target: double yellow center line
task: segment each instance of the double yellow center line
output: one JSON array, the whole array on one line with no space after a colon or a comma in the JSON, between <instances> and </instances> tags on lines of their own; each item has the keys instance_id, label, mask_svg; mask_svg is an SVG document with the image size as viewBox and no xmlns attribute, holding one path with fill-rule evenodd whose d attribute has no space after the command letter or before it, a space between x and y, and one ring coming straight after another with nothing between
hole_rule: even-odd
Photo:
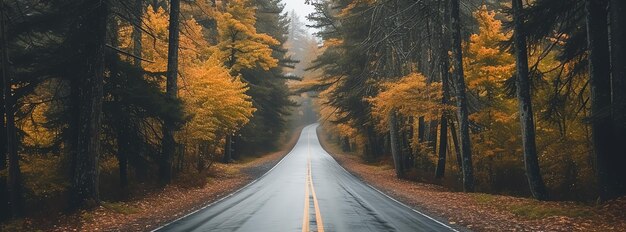
<instances>
[{"instance_id":1,"label":"double yellow center line","mask_svg":"<svg viewBox=\"0 0 626 232\"><path fill-rule=\"evenodd\" d=\"M309 141L307 141L307 171L305 181L305 190L304 207L302 227L303 232L310 232L310 222L309 218L310 200L311 196L312 196L315 213L315 219L317 228L317 232L324 232L324 228L319 206L314 188L312 176L311 171L311 162Z\"/></svg>"}]
</instances>

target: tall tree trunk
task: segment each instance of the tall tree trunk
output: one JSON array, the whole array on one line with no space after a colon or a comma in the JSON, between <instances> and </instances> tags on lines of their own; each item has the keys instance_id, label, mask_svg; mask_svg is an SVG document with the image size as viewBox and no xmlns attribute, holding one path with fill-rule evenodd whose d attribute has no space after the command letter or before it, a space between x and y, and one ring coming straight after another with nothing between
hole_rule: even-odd
<instances>
[{"instance_id":1,"label":"tall tree trunk","mask_svg":"<svg viewBox=\"0 0 626 232\"><path fill-rule=\"evenodd\" d=\"M115 113L120 115L117 119L118 123L116 136L117 142L117 152L116 156L118 161L119 178L122 195L127 195L128 179L127 175L128 157L131 153L130 148L132 143L129 138L131 132L129 129L130 121L130 115L121 107L122 105L121 100L115 95L112 100L117 104L119 111ZM109 36L111 46L115 47L119 47L119 38L117 34L119 30L118 24L116 19L113 15L109 15L109 22L111 34ZM118 57L117 53L113 53L109 59L112 61L109 67L110 79L120 79L120 72L118 64Z\"/></svg>"},{"instance_id":2,"label":"tall tree trunk","mask_svg":"<svg viewBox=\"0 0 626 232\"><path fill-rule=\"evenodd\" d=\"M132 152L130 148L132 146L132 142L129 138L131 132L128 128L129 123L133 122L120 122L122 125L118 128L117 137L117 155L119 172L119 176L120 186L125 193L127 189L128 185L128 158L131 152ZM123 118L118 120L124 120Z\"/></svg>"},{"instance_id":3,"label":"tall tree trunk","mask_svg":"<svg viewBox=\"0 0 626 232\"><path fill-rule=\"evenodd\" d=\"M626 12L626 1L622 0L611 0L610 5L611 25L610 29L611 37L611 48L612 58L611 62L612 68L612 78L613 110L612 114L613 118L613 126L615 131L614 140L617 151L626 151ZM611 170L617 172L611 175L614 179L613 185L617 194L615 195L626 195L626 169L621 166L626 162L626 155L619 155L619 153L614 153L609 164L611 164Z\"/></svg>"},{"instance_id":4,"label":"tall tree trunk","mask_svg":"<svg viewBox=\"0 0 626 232\"><path fill-rule=\"evenodd\" d=\"M378 141L375 130L372 125L366 125L364 129L365 129L366 137L366 142L364 152L364 156L366 160L366 162L375 162L379 154L382 152L380 147Z\"/></svg>"},{"instance_id":5,"label":"tall tree trunk","mask_svg":"<svg viewBox=\"0 0 626 232\"><path fill-rule=\"evenodd\" d=\"M449 57L448 53L449 43L449 36L448 32L449 20L449 14L446 0L441 0L441 8L443 11L440 32L440 46L439 50L440 54L439 70L441 74L442 87L442 105L447 106L449 103L450 92L449 94L449 80L450 76L449 69ZM438 161L435 173L435 178L440 178L444 177L448 143L448 122L447 111L444 111L441 117L440 136L439 140Z\"/></svg>"},{"instance_id":6,"label":"tall tree trunk","mask_svg":"<svg viewBox=\"0 0 626 232\"><path fill-rule=\"evenodd\" d=\"M180 0L171 0L170 5L169 20L169 33L168 56L167 75L166 92L167 98L176 99L178 90L177 85L178 63L179 33ZM159 179L162 184L169 184L171 181L172 166L171 162L175 152L176 143L174 138L175 128L174 122L167 118L164 122L162 147L162 156L160 161L159 174Z\"/></svg>"},{"instance_id":7,"label":"tall tree trunk","mask_svg":"<svg viewBox=\"0 0 626 232\"><path fill-rule=\"evenodd\" d=\"M7 163L6 147L5 144L6 139L5 134L6 136L6 131L4 123L4 120L0 120L0 173L6 172L7 168L8 168ZM0 208L9 209L8 201L9 203L8 194L8 182L7 175L0 175ZM0 213L0 221L1 221L10 217L9 210L2 210ZM4 106L3 108L4 103L2 97L0 97L0 116L4 118ZM0 96L4 95L0 93Z\"/></svg>"},{"instance_id":8,"label":"tall tree trunk","mask_svg":"<svg viewBox=\"0 0 626 232\"><path fill-rule=\"evenodd\" d=\"M232 159L232 136L229 134L230 135L226 135L224 147L224 154L222 160L223 163L230 163Z\"/></svg>"},{"instance_id":9,"label":"tall tree trunk","mask_svg":"<svg viewBox=\"0 0 626 232\"><path fill-rule=\"evenodd\" d=\"M399 136L398 125L396 113L393 111L389 113L388 127L389 126L390 143L391 151L394 162L395 170L397 178L404 178L404 172L402 162L402 150L400 146L400 140Z\"/></svg>"},{"instance_id":10,"label":"tall tree trunk","mask_svg":"<svg viewBox=\"0 0 626 232\"><path fill-rule=\"evenodd\" d=\"M425 141L426 131L426 125L425 120L423 116L422 116L418 118L418 141L421 143Z\"/></svg>"},{"instance_id":11,"label":"tall tree trunk","mask_svg":"<svg viewBox=\"0 0 626 232\"><path fill-rule=\"evenodd\" d=\"M459 143L457 135L457 130L453 119L449 117L448 122L448 123L450 127L450 134L452 138L454 150L455 150L456 159L458 167L462 170L462 158L461 156Z\"/></svg>"},{"instance_id":12,"label":"tall tree trunk","mask_svg":"<svg viewBox=\"0 0 626 232\"><path fill-rule=\"evenodd\" d=\"M434 152L436 152L437 140L437 134L438 124L439 124L438 120L430 120L428 123L428 132L427 136L428 146L432 148Z\"/></svg>"},{"instance_id":13,"label":"tall tree trunk","mask_svg":"<svg viewBox=\"0 0 626 232\"><path fill-rule=\"evenodd\" d=\"M521 13L523 8L521 0L512 0L512 4L514 12L514 43L516 59L516 82L521 128L524 158L526 174L533 197L539 200L545 200L548 198L545 186L541 174L537 154L534 121L530 91L530 80L529 76L526 37L523 27L524 20Z\"/></svg>"},{"instance_id":14,"label":"tall tree trunk","mask_svg":"<svg viewBox=\"0 0 626 232\"><path fill-rule=\"evenodd\" d=\"M3 0L0 1L0 31L2 34L1 40L2 52L1 62L3 95L5 128L6 135L4 136L5 142L6 154L8 157L8 183L7 187L8 193L8 207L12 216L18 216L22 215L23 205L22 178L19 163L19 157L17 151L17 140L14 116L14 107L15 101L12 95L12 79L9 64L8 42L6 33L7 31L5 6Z\"/></svg>"},{"instance_id":15,"label":"tall tree trunk","mask_svg":"<svg viewBox=\"0 0 626 232\"><path fill-rule=\"evenodd\" d=\"M133 15L131 16L134 25L133 30L131 35L133 42L133 55L135 56L134 61L134 65L138 68L142 68L141 64L142 50L142 33L141 26L142 28L143 8L143 0L135 0L134 7L133 5L134 11Z\"/></svg>"},{"instance_id":16,"label":"tall tree trunk","mask_svg":"<svg viewBox=\"0 0 626 232\"><path fill-rule=\"evenodd\" d=\"M586 0L585 11L586 9L587 35L589 55L589 70L591 93L591 117L592 139L597 165L597 174L599 183L601 200L613 198L615 194L610 168L611 157L625 152L623 151L616 151L613 146L612 121L610 110L611 104L610 56L608 38L607 8L608 4L608 0Z\"/></svg>"},{"instance_id":17,"label":"tall tree trunk","mask_svg":"<svg viewBox=\"0 0 626 232\"><path fill-rule=\"evenodd\" d=\"M8 168L6 148L6 135L7 135L5 122L4 93L4 83L0 81L0 147L0 173L8 173L7 168ZM9 209L8 182L8 175L0 175L0 208ZM11 216L9 210L0 210L0 221L7 219ZM2 22L2 27L5 27L4 23L4 5L0 9L2 11L0 15ZM4 38L5 34L4 35L5 29L0 29L2 34L2 38ZM2 70L4 73L5 67L0 67ZM4 4L3 0L1 0L0 4ZM4 54L4 47L2 47L2 51ZM4 46L2 42L0 45Z\"/></svg>"},{"instance_id":18,"label":"tall tree trunk","mask_svg":"<svg viewBox=\"0 0 626 232\"><path fill-rule=\"evenodd\" d=\"M77 134L75 139L76 149L74 177L72 184L74 206L92 207L99 204L98 179L98 161L100 150L100 132L103 95L104 65L108 7L106 1L98 0L89 0L84 2L82 9L93 9L85 13L79 30L84 39L83 48L78 51L84 59L82 75L78 81L79 85L77 96L79 105L75 106L78 111L78 121L76 121Z\"/></svg>"},{"instance_id":19,"label":"tall tree trunk","mask_svg":"<svg viewBox=\"0 0 626 232\"><path fill-rule=\"evenodd\" d=\"M343 152L351 152L351 148L350 139L348 136L343 136L340 138L341 142L341 147Z\"/></svg>"},{"instance_id":20,"label":"tall tree trunk","mask_svg":"<svg viewBox=\"0 0 626 232\"><path fill-rule=\"evenodd\" d=\"M466 86L464 78L463 63L462 57L463 58L461 42L460 0L451 0L450 12L452 35L452 50L454 55L453 59L454 63L454 69L456 89L456 100L458 109L457 112L459 120L459 133L461 149L463 176L463 187L465 192L474 192L474 182L472 162L471 146L469 130L468 109L468 101L466 95Z\"/></svg>"}]
</instances>

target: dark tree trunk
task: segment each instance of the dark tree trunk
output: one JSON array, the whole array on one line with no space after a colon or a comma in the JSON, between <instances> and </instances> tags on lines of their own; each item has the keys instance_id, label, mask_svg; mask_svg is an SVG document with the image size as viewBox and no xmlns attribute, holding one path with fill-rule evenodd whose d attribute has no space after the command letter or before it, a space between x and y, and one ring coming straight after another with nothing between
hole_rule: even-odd
<instances>
[{"instance_id":1,"label":"dark tree trunk","mask_svg":"<svg viewBox=\"0 0 626 232\"><path fill-rule=\"evenodd\" d=\"M198 156L197 169L198 173L202 173L205 169L206 165L206 159L209 158L210 154L209 147L209 141L200 141L198 145Z\"/></svg>"},{"instance_id":2,"label":"dark tree trunk","mask_svg":"<svg viewBox=\"0 0 626 232\"><path fill-rule=\"evenodd\" d=\"M12 79L9 64L9 59L7 35L6 34L7 30L4 0L0 4L0 33L2 33L1 43L2 49L1 65L0 69L2 69L2 90L4 101L4 120L6 120L4 124L5 128L4 145L6 150L2 152L8 156L8 176L7 180L8 200L7 204L12 216L21 216L23 211L23 198L21 173L19 163L19 157L17 151L17 140L14 116L14 99L12 95Z\"/></svg>"},{"instance_id":3,"label":"dark tree trunk","mask_svg":"<svg viewBox=\"0 0 626 232\"><path fill-rule=\"evenodd\" d=\"M390 133L390 143L391 151L394 163L396 175L397 178L404 178L404 173L402 161L402 150L400 145L400 141L399 135L397 118L396 113L392 111L389 114L389 120L388 124Z\"/></svg>"},{"instance_id":4,"label":"dark tree trunk","mask_svg":"<svg viewBox=\"0 0 626 232\"><path fill-rule=\"evenodd\" d=\"M514 23L515 27L514 38L514 43L516 59L516 82L521 128L524 158L526 174L533 197L539 200L545 200L548 198L545 186L541 174L537 154L534 121L530 91L530 80L528 68L528 63L526 37L523 28L524 20L521 13L523 8L521 0L512 0L512 4L514 12Z\"/></svg>"},{"instance_id":5,"label":"dark tree trunk","mask_svg":"<svg viewBox=\"0 0 626 232\"><path fill-rule=\"evenodd\" d=\"M232 159L232 136L230 135L226 135L224 147L224 154L222 160L223 163L230 163Z\"/></svg>"},{"instance_id":6,"label":"dark tree trunk","mask_svg":"<svg viewBox=\"0 0 626 232\"><path fill-rule=\"evenodd\" d=\"M469 130L468 109L468 103L466 95L466 87L464 77L462 54L461 37L460 4L459 0L451 0L450 14L451 26L452 46L454 66L454 70L456 89L457 112L459 120L459 134L461 142L462 169L463 171L463 187L465 192L474 192L474 182L472 162L471 146Z\"/></svg>"},{"instance_id":7,"label":"dark tree trunk","mask_svg":"<svg viewBox=\"0 0 626 232\"><path fill-rule=\"evenodd\" d=\"M602 200L613 198L615 193L610 170L611 157L624 153L624 151L616 151L613 146L612 121L610 112L611 102L610 58L608 36L607 8L608 4L608 0L586 0L585 10L586 8L587 33L589 56L589 70L591 93L591 117L592 139L597 165L597 173L600 190L600 196Z\"/></svg>"},{"instance_id":8,"label":"dark tree trunk","mask_svg":"<svg viewBox=\"0 0 626 232\"><path fill-rule=\"evenodd\" d=\"M444 112L441 117L440 135L439 142L438 159L437 166L435 172L435 178L440 178L444 177L445 173L445 169L447 153L448 143L448 125L447 112ZM446 105L447 103L447 97L444 96L443 104Z\"/></svg>"},{"instance_id":9,"label":"dark tree trunk","mask_svg":"<svg viewBox=\"0 0 626 232\"><path fill-rule=\"evenodd\" d=\"M425 117L419 117L418 120L418 141L421 143L425 141L425 137L426 125L424 118Z\"/></svg>"},{"instance_id":10,"label":"dark tree trunk","mask_svg":"<svg viewBox=\"0 0 626 232\"><path fill-rule=\"evenodd\" d=\"M84 14L79 30L81 35L85 37L83 48L79 49L79 53L84 61L80 67L84 69L78 81L77 98L79 105L74 107L78 110L78 121L76 121L76 146L75 167L72 190L74 206L81 207L92 207L99 204L98 179L98 161L100 150L100 132L103 95L104 65L108 7L107 2L99 0L90 0L84 2L83 10L92 9Z\"/></svg>"},{"instance_id":11,"label":"dark tree trunk","mask_svg":"<svg viewBox=\"0 0 626 232\"><path fill-rule=\"evenodd\" d=\"M447 129L448 131L446 115L445 114L441 116L440 137L439 142L438 159L436 168L435 173L435 178L440 178L444 177L445 173L445 168L447 152L447 145L448 147L447 138Z\"/></svg>"},{"instance_id":12,"label":"dark tree trunk","mask_svg":"<svg viewBox=\"0 0 626 232\"><path fill-rule=\"evenodd\" d=\"M8 173L7 168L8 168L6 148L6 135L7 135L5 122L4 118L5 112L4 104L5 106L4 95L4 83L0 80L0 145L0 173L4 172ZM0 175L0 208L5 209L9 209L8 180L6 175ZM0 221L7 219L11 216L9 210L0 210ZM2 11L0 15L2 22L2 27L5 27L4 23L4 5L0 9ZM5 36L5 30L0 28L0 33L2 33L3 40ZM4 73L5 67L0 67ZM3 41L0 45L4 46ZM4 54L4 48L3 46L2 51ZM0 2L0 4L4 4L4 2Z\"/></svg>"},{"instance_id":13,"label":"dark tree trunk","mask_svg":"<svg viewBox=\"0 0 626 232\"><path fill-rule=\"evenodd\" d=\"M134 6L134 15L132 16L134 27L131 35L133 42L133 55L135 55L134 64L137 68L142 68L141 64L142 50L142 33L141 26L142 28L143 6L143 0L135 0Z\"/></svg>"},{"instance_id":14,"label":"dark tree trunk","mask_svg":"<svg viewBox=\"0 0 626 232\"><path fill-rule=\"evenodd\" d=\"M130 115L121 107L122 103L118 97L114 96L113 98L119 110L115 114L120 116L113 118L117 118L118 125L116 134L117 140L117 152L116 156L118 160L119 178L121 191L124 196L127 196L128 178L127 170L128 162L128 157L131 153L130 148L132 145L131 139L128 138L132 132L129 127L132 122L130 122ZM110 44L114 47L119 47L119 39L117 33L119 29L116 18L112 15L110 15L110 36ZM112 79L121 79L118 63L118 53L109 53L114 58L108 58L112 61L109 67L110 75Z\"/></svg>"},{"instance_id":15,"label":"dark tree trunk","mask_svg":"<svg viewBox=\"0 0 626 232\"><path fill-rule=\"evenodd\" d=\"M120 147L119 145L118 152L118 157L119 175L120 187L121 187L123 191L126 191L128 187L128 156L130 152L128 148L127 147L131 145L127 142L127 141L121 140L125 142L118 141L118 143L122 143Z\"/></svg>"},{"instance_id":16,"label":"dark tree trunk","mask_svg":"<svg viewBox=\"0 0 626 232\"><path fill-rule=\"evenodd\" d=\"M428 131L426 140L427 140L429 148L430 146L436 153L437 139L437 130L439 122L436 120L430 120L428 124Z\"/></svg>"},{"instance_id":17,"label":"dark tree trunk","mask_svg":"<svg viewBox=\"0 0 626 232\"><path fill-rule=\"evenodd\" d=\"M351 152L351 148L350 139L348 136L345 136L341 138L341 147L343 152Z\"/></svg>"},{"instance_id":18,"label":"dark tree trunk","mask_svg":"<svg viewBox=\"0 0 626 232\"><path fill-rule=\"evenodd\" d=\"M462 160L457 134L457 130L454 122L453 119L449 118L448 121L450 128L450 133L452 138L453 144L454 150L455 148L455 153L458 167L462 170Z\"/></svg>"},{"instance_id":19,"label":"dark tree trunk","mask_svg":"<svg viewBox=\"0 0 626 232\"><path fill-rule=\"evenodd\" d=\"M377 157L382 153L381 147L377 138L375 130L372 125L367 125L366 127L365 125L366 141L367 139L365 146L364 153L365 160L368 162L372 162L376 161Z\"/></svg>"},{"instance_id":20,"label":"dark tree trunk","mask_svg":"<svg viewBox=\"0 0 626 232\"><path fill-rule=\"evenodd\" d=\"M626 151L626 12L626 1L622 0L611 0L610 5L611 25L610 29L611 37L611 48L612 58L611 62L612 68L613 118L613 122L616 151ZM612 184L615 188L615 196L626 195L626 169L621 166L626 162L626 155L621 155L615 152L608 163L612 165L610 169L616 173L609 175L613 177Z\"/></svg>"},{"instance_id":21,"label":"dark tree trunk","mask_svg":"<svg viewBox=\"0 0 626 232\"><path fill-rule=\"evenodd\" d=\"M178 63L179 33L180 0L171 0L169 16L170 16L169 27L168 61L167 72L166 95L172 99L176 99L178 90L177 85ZM162 147L162 155L159 167L159 177L161 184L168 184L171 182L172 174L172 159L175 153L176 143L174 137L176 127L171 119L166 119L164 122Z\"/></svg>"},{"instance_id":22,"label":"dark tree trunk","mask_svg":"<svg viewBox=\"0 0 626 232\"><path fill-rule=\"evenodd\" d=\"M125 122L120 122L122 125L118 128L117 137L117 155L119 172L119 176L120 186L124 192L127 190L128 184L128 158L131 152L130 146L133 146L131 140L130 142L129 136L131 132L127 128L128 124ZM119 120L124 120L123 118Z\"/></svg>"},{"instance_id":23,"label":"dark tree trunk","mask_svg":"<svg viewBox=\"0 0 626 232\"><path fill-rule=\"evenodd\" d=\"M6 172L7 168L8 168L7 164L7 160L6 149L4 141L6 140L6 131L4 125L4 120L0 120L0 136L0 172ZM6 175L0 175L0 208L9 209L8 201L9 203L8 194L8 180ZM0 213L0 222L4 219L9 219L10 215L8 210L2 210ZM1 110L0 115L4 116L4 110ZM3 108L3 100L2 100L0 108L4 109Z\"/></svg>"},{"instance_id":24,"label":"dark tree trunk","mask_svg":"<svg viewBox=\"0 0 626 232\"><path fill-rule=\"evenodd\" d=\"M449 94L449 81L450 75L449 71L450 67L448 55L449 41L449 34L447 29L449 25L449 14L446 0L443 0L441 7L443 9L442 20L442 24L440 30L440 54L439 70L441 74L442 88L442 105L447 106L449 103L450 92ZM440 136L439 140L438 161L435 173L435 178L440 178L444 177L448 143L448 122L447 111L444 111L441 117Z\"/></svg>"}]
</instances>

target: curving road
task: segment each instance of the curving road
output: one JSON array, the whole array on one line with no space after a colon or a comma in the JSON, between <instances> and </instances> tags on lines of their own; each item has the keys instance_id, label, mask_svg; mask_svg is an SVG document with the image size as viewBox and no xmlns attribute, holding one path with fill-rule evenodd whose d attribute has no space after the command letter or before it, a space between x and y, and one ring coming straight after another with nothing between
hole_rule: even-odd
<instances>
[{"instance_id":1,"label":"curving road","mask_svg":"<svg viewBox=\"0 0 626 232\"><path fill-rule=\"evenodd\" d=\"M456 231L448 226L406 206L390 198L356 178L344 169L321 147L316 133L317 123L304 128L297 143L291 152L271 170L259 179L229 196L200 210L168 224L155 231L275 231L279 232L302 231Z\"/></svg>"}]
</instances>

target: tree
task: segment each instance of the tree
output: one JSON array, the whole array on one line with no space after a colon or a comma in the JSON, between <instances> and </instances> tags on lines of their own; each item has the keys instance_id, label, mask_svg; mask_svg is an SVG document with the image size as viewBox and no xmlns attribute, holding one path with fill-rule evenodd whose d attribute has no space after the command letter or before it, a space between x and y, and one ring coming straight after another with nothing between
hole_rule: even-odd
<instances>
[{"instance_id":1,"label":"tree","mask_svg":"<svg viewBox=\"0 0 626 232\"><path fill-rule=\"evenodd\" d=\"M626 9L626 1L610 0L610 25L611 57L612 93L613 97L612 108L613 127L615 131L614 138L616 145L615 149L618 151L626 150L625 142L626 140L626 48L626 17L625 13ZM614 153L608 162L611 166L613 173L609 174L612 180L610 184L613 189L610 193L605 194L610 198L617 196L626 195L626 171L620 164L626 163L626 156Z\"/></svg>"},{"instance_id":2,"label":"tree","mask_svg":"<svg viewBox=\"0 0 626 232\"><path fill-rule=\"evenodd\" d=\"M17 137L15 125L15 118L13 90L12 86L13 84L9 62L9 58L6 22L7 18L4 1L0 1L0 33L2 33L1 43L2 51L1 57L2 81L3 104L4 118L4 130L5 134L3 142L6 150L1 151L3 154L5 151L8 158L8 185L6 186L8 191L8 208L13 216L21 216L23 209L22 176L20 169L17 143ZM3 160L1 166L5 165Z\"/></svg>"},{"instance_id":3,"label":"tree","mask_svg":"<svg viewBox=\"0 0 626 232\"><path fill-rule=\"evenodd\" d=\"M472 160L472 151L471 147L468 115L469 115L463 66L463 57L461 45L461 32L460 9L460 5L459 0L451 0L450 3L452 47L454 73L454 81L456 88L456 93L457 111L459 123L459 135L461 142L461 149L463 176L463 187L465 192L474 192L474 182Z\"/></svg>"},{"instance_id":4,"label":"tree","mask_svg":"<svg viewBox=\"0 0 626 232\"><path fill-rule=\"evenodd\" d=\"M295 104L290 98L291 94L287 85L288 81L300 78L289 74L287 70L294 68L295 61L287 56L287 37L289 30L289 21L287 13L282 13L285 7L279 0L255 0L256 12L256 25L257 33L269 35L279 43L269 46L272 50L271 57L278 60L277 66L266 70L260 67L241 69L242 80L249 84L246 93L254 99L253 103L256 110L248 123L238 131L239 135L235 137L235 148L234 159L246 154L251 155L275 149L280 142L289 123L288 118Z\"/></svg>"},{"instance_id":5,"label":"tree","mask_svg":"<svg viewBox=\"0 0 626 232\"><path fill-rule=\"evenodd\" d=\"M250 82L257 84L264 81L263 79L252 80L254 76L248 73L246 69L257 69L257 74L260 70L267 72L279 65L279 57L273 57L274 51L272 47L283 44L269 35L258 31L256 27L258 25L257 16L257 10L251 1L247 0L234 0L227 3L223 12L217 12L216 16L218 33L218 48L221 52L220 60L224 61L225 65L230 71L232 76L237 76L243 73L243 78ZM222 162L230 162L233 158L232 151L233 135L237 132L233 130L226 133L226 142ZM256 105L260 110L256 112L254 120L261 119L262 113L269 112ZM260 96L259 92L252 94L252 91L261 91L265 92L267 89L250 88L250 95ZM286 98L284 95L270 100L275 100L284 102ZM273 118L267 117L267 120L281 120L278 118ZM283 114L283 110L279 108L278 114ZM271 132L275 129L281 128L268 128ZM253 123L249 126L258 125L260 123ZM280 85L274 85L273 87L285 87ZM278 102L272 102L281 105L285 104ZM276 4L276 2L265 3L268 4ZM284 93L283 90L275 93Z\"/></svg>"},{"instance_id":6,"label":"tree","mask_svg":"<svg viewBox=\"0 0 626 232\"><path fill-rule=\"evenodd\" d=\"M170 0L169 22L168 33L169 33L168 48L167 77L166 92L168 97L175 100L178 96L178 88L177 84L178 74L178 61L179 39L179 28L180 24L179 20L180 12L180 0ZM162 156L160 161L159 176L160 181L164 184L170 183L171 179L171 169L172 167L171 160L174 155L176 143L174 136L176 130L176 126L171 120L165 120L163 129Z\"/></svg>"},{"instance_id":7,"label":"tree","mask_svg":"<svg viewBox=\"0 0 626 232\"><path fill-rule=\"evenodd\" d=\"M383 84L380 92L375 97L368 99L372 104L372 111L373 115L378 121L378 127L385 131L389 130L392 153L392 157L394 161L397 177L401 179L404 175L404 165L400 143L400 139L398 127L399 122L397 114L405 118L415 115L423 115L426 120L434 119L444 111L445 106L441 104L442 93L441 88L441 84L437 82L429 83L423 75L418 73L412 73L395 81L391 81Z\"/></svg>"},{"instance_id":8,"label":"tree","mask_svg":"<svg viewBox=\"0 0 626 232\"><path fill-rule=\"evenodd\" d=\"M526 39L525 33L523 30L524 19L521 13L523 6L521 0L512 0L514 15L515 32L514 33L514 41L516 60L516 81L517 95L519 107L519 111L522 136L522 140L526 173L532 195L539 200L547 200L547 194L543 180L541 176L537 154L535 135L535 130L530 89L530 79L528 71L528 63Z\"/></svg>"},{"instance_id":9,"label":"tree","mask_svg":"<svg viewBox=\"0 0 626 232\"><path fill-rule=\"evenodd\" d=\"M81 207L91 207L99 203L98 178L98 160L100 153L100 132L103 95L104 71L104 53L106 37L106 29L108 10L108 2L97 0L87 0L82 2L81 6L86 12L79 25L78 32L84 42L78 44L77 50L84 59L80 65L82 78L75 80L77 88L73 89L75 98L74 107L77 120L74 127L76 131L73 145L76 150L74 175L72 185L72 191L74 206Z\"/></svg>"},{"instance_id":10,"label":"tree","mask_svg":"<svg viewBox=\"0 0 626 232\"><path fill-rule=\"evenodd\" d=\"M616 184L611 182L611 157L620 152L615 150L612 130L612 120L610 111L611 103L610 55L609 50L607 12L608 1L604 0L597 1L585 0L585 7L587 26L587 37L589 53L589 75L591 90L591 113L592 139L598 168L597 168L600 190L600 195L602 199L612 198L611 185Z\"/></svg>"},{"instance_id":11,"label":"tree","mask_svg":"<svg viewBox=\"0 0 626 232\"><path fill-rule=\"evenodd\" d=\"M440 8L444 10L441 15L441 29L439 30L440 34L440 44L439 71L441 72L442 88L442 100L441 104L444 106L448 106L450 99L450 62L448 53L450 45L450 37L449 30L450 22L449 17L450 15L448 5L448 0L442 0ZM443 111L440 121L440 133L438 155L438 160L435 175L436 178L441 178L445 175L445 170L448 142L448 122L449 118L448 111ZM454 130L453 133L457 133Z\"/></svg>"},{"instance_id":12,"label":"tree","mask_svg":"<svg viewBox=\"0 0 626 232\"><path fill-rule=\"evenodd\" d=\"M234 78L229 74L229 70L224 67L215 56L210 58L202 64L194 67L186 68L185 88L181 89L181 98L185 104L185 109L192 117L183 129L185 137L181 136L180 140L190 140L198 142L208 142L218 140L223 134L233 130L237 130L247 123L255 110L252 106L251 97L245 94L248 87L238 78Z\"/></svg>"}]
</instances>

